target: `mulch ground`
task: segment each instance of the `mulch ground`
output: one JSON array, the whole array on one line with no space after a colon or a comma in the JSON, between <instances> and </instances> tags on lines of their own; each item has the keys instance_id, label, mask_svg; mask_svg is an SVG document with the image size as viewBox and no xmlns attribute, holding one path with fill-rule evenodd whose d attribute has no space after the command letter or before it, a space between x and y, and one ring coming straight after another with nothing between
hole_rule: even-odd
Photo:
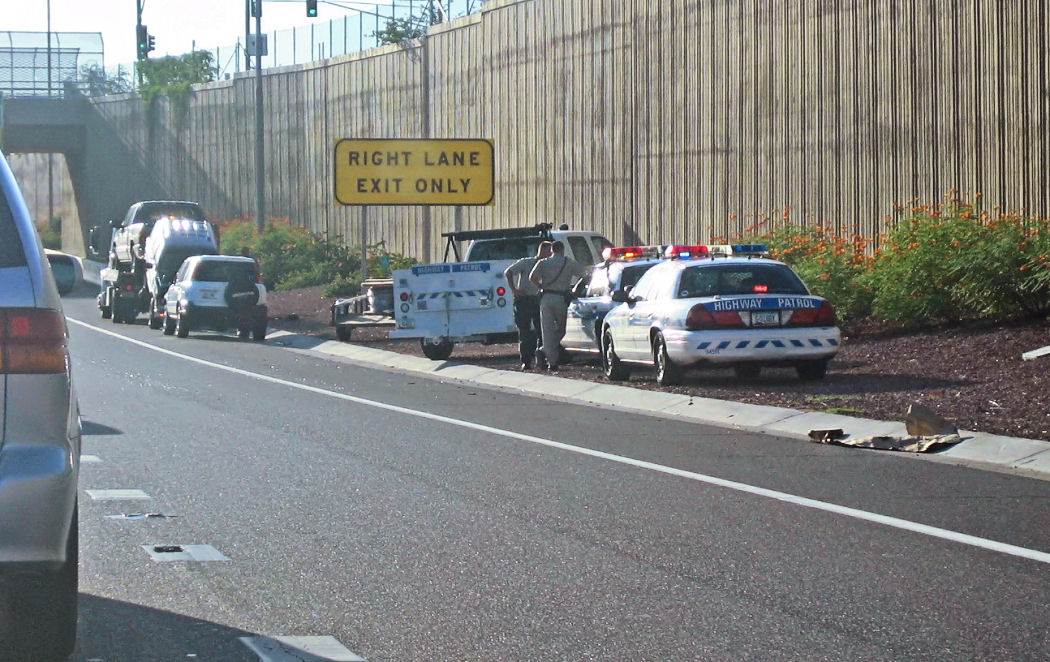
<instances>
[{"instance_id":1,"label":"mulch ground","mask_svg":"<svg viewBox=\"0 0 1050 662\"><path fill-rule=\"evenodd\" d=\"M892 333L862 329L847 331L839 354L831 364L826 379L815 382L800 382L792 370L764 370L758 379L739 381L730 370L689 371L683 385L668 388L657 385L650 370L637 369L627 384L636 388L666 391L718 399L812 411L825 411L881 420L902 421L910 403L923 403L962 429L1050 441L1050 356L1023 362L1021 353L1050 344L1050 319L1021 323L979 324L909 333ZM330 300L321 296L321 287L268 294L272 327L298 333L334 336L334 330L328 325ZM516 369L518 361L515 344L489 345L467 344L456 347L451 360L507 370ZM351 342L403 353L423 356L417 341L390 341L384 329L357 329ZM605 382L596 358L579 357L558 372L564 378Z\"/></svg>"}]
</instances>

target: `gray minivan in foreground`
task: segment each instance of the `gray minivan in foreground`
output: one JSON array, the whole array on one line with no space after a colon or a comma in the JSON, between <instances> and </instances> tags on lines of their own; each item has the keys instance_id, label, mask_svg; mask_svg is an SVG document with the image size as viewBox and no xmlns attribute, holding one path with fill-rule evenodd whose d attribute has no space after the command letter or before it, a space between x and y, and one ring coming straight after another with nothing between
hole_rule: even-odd
<instances>
[{"instance_id":1,"label":"gray minivan in foreground","mask_svg":"<svg viewBox=\"0 0 1050 662\"><path fill-rule=\"evenodd\" d=\"M73 652L76 634L78 575L77 483L81 448L79 414L72 383L66 331L58 290L28 211L4 156L0 153L0 660L65 660Z\"/></svg>"}]
</instances>

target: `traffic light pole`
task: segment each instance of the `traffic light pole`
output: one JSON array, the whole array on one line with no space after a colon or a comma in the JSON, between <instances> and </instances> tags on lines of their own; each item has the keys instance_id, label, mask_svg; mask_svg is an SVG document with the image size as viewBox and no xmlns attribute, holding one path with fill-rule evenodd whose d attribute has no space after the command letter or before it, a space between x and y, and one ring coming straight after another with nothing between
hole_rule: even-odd
<instances>
[{"instance_id":1,"label":"traffic light pole","mask_svg":"<svg viewBox=\"0 0 1050 662\"><path fill-rule=\"evenodd\" d=\"M261 26L262 0L253 0L255 4L256 34L255 46L256 50L255 87L255 155L256 177L256 201L257 217L256 222L257 230L261 233L264 227L264 143L263 97L261 55Z\"/></svg>"}]
</instances>

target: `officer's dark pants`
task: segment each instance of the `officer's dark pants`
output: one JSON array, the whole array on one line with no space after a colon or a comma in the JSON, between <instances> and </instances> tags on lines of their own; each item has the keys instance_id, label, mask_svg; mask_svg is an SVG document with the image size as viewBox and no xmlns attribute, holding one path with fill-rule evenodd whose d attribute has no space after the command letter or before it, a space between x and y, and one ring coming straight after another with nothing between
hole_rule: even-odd
<instances>
[{"instance_id":1,"label":"officer's dark pants","mask_svg":"<svg viewBox=\"0 0 1050 662\"><path fill-rule=\"evenodd\" d=\"M536 349L540 341L540 323L539 300L537 296L521 296L515 298L513 303L514 321L518 330L520 359L523 364L531 366L534 362Z\"/></svg>"}]
</instances>

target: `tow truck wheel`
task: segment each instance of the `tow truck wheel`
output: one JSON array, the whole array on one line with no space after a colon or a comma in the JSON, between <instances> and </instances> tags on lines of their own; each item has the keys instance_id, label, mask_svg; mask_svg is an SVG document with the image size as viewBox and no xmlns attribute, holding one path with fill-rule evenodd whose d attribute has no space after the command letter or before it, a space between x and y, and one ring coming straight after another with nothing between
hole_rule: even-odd
<instances>
[{"instance_id":1,"label":"tow truck wheel","mask_svg":"<svg viewBox=\"0 0 1050 662\"><path fill-rule=\"evenodd\" d=\"M667 352L666 342L661 333L657 334L653 342L653 350L654 362L656 369L656 378L658 383L662 386L670 386L680 384L682 380L682 372L681 367L674 363L670 358Z\"/></svg>"},{"instance_id":2,"label":"tow truck wheel","mask_svg":"<svg viewBox=\"0 0 1050 662\"><path fill-rule=\"evenodd\" d=\"M425 356L430 359L441 361L446 360L450 357L454 346L453 342L447 338L443 338L436 342L425 338L421 340L421 348Z\"/></svg>"},{"instance_id":3,"label":"tow truck wheel","mask_svg":"<svg viewBox=\"0 0 1050 662\"><path fill-rule=\"evenodd\" d=\"M352 335L352 327L345 325L336 325L336 333L338 340L343 342L347 342L351 339Z\"/></svg>"},{"instance_id":4,"label":"tow truck wheel","mask_svg":"<svg viewBox=\"0 0 1050 662\"><path fill-rule=\"evenodd\" d=\"M110 319L112 315L112 309L109 307L100 307L101 319Z\"/></svg>"},{"instance_id":5,"label":"tow truck wheel","mask_svg":"<svg viewBox=\"0 0 1050 662\"><path fill-rule=\"evenodd\" d=\"M151 303L149 313L149 328L155 330L160 329L162 325L163 321L159 314L157 303L154 299Z\"/></svg>"},{"instance_id":6,"label":"tow truck wheel","mask_svg":"<svg viewBox=\"0 0 1050 662\"><path fill-rule=\"evenodd\" d=\"M612 338L610 332L605 332L602 343L602 363L603 371L607 378L614 381L622 381L630 378L630 369L621 362L615 350Z\"/></svg>"}]
</instances>

